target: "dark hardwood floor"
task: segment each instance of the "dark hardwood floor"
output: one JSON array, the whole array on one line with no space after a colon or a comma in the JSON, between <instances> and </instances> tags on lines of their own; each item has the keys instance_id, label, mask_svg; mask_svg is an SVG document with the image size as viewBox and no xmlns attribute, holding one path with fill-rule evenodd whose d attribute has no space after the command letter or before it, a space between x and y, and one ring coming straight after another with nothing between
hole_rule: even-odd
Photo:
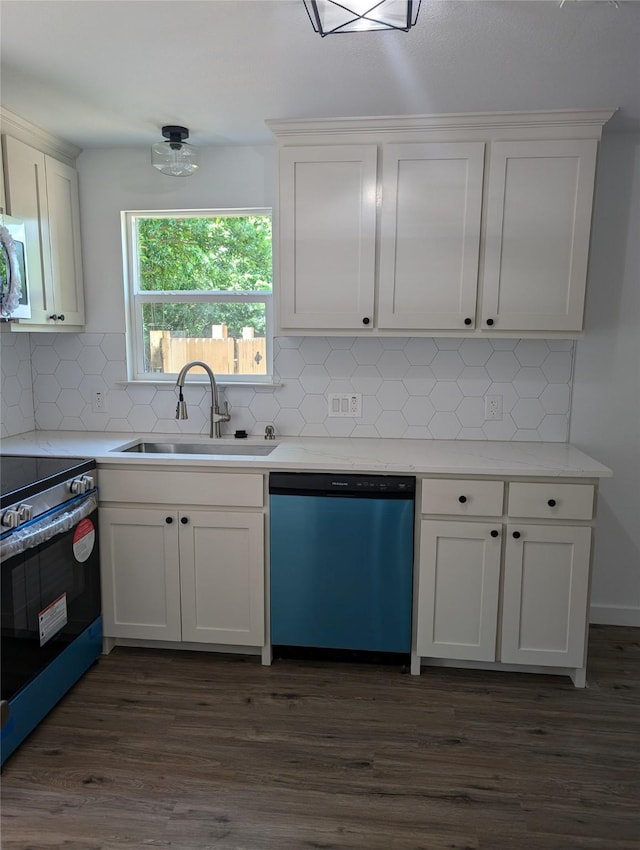
<instances>
[{"instance_id":1,"label":"dark hardwood floor","mask_svg":"<svg viewBox=\"0 0 640 850\"><path fill-rule=\"evenodd\" d=\"M265 669L253 658L119 648L99 662L6 763L2 776L2 850L303 850L310 848L336 850L637 850L640 846L640 629L591 627L588 690L576 690L567 678L431 668L414 678L397 667L286 660Z\"/></svg>"}]
</instances>

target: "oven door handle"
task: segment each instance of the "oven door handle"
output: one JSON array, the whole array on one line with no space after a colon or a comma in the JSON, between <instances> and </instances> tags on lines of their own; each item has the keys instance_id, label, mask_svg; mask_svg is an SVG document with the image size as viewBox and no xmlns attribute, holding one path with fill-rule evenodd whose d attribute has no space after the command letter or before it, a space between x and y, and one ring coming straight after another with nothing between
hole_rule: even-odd
<instances>
[{"instance_id":1,"label":"oven door handle","mask_svg":"<svg viewBox=\"0 0 640 850\"><path fill-rule=\"evenodd\" d=\"M25 551L46 542L51 539L72 529L79 521L88 516L99 506L95 489L90 494L81 496L60 508L55 508L43 515L17 529L10 535L0 542L0 563Z\"/></svg>"}]
</instances>

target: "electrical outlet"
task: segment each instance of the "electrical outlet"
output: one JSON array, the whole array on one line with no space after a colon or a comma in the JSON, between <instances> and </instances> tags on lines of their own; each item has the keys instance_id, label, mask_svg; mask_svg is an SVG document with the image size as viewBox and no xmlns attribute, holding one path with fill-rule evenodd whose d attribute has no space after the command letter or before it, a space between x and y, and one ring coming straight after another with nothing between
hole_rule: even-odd
<instances>
[{"instance_id":1,"label":"electrical outlet","mask_svg":"<svg viewBox=\"0 0 640 850\"><path fill-rule=\"evenodd\" d=\"M93 392L92 399L92 411L95 413L106 413L106 399L105 394L102 390L97 390Z\"/></svg>"},{"instance_id":2,"label":"electrical outlet","mask_svg":"<svg viewBox=\"0 0 640 850\"><path fill-rule=\"evenodd\" d=\"M487 395L485 398L485 420L502 420L503 416L503 397L500 395Z\"/></svg>"},{"instance_id":3,"label":"electrical outlet","mask_svg":"<svg viewBox=\"0 0 640 850\"><path fill-rule=\"evenodd\" d=\"M331 393L327 395L328 403L328 417L346 417L357 418L362 416L362 393Z\"/></svg>"}]
</instances>

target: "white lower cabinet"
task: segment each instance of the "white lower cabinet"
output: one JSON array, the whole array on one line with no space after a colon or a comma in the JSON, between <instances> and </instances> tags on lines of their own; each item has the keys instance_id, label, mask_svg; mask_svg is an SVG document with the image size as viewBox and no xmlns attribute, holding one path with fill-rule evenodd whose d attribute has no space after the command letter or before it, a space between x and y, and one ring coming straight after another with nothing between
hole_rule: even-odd
<instances>
[{"instance_id":1,"label":"white lower cabinet","mask_svg":"<svg viewBox=\"0 0 640 850\"><path fill-rule=\"evenodd\" d=\"M180 579L182 626L182 640L189 641L235 645L260 646L264 644L264 554L263 514L256 514L209 511L191 511L188 515L180 514Z\"/></svg>"},{"instance_id":2,"label":"white lower cabinet","mask_svg":"<svg viewBox=\"0 0 640 850\"><path fill-rule=\"evenodd\" d=\"M505 546L505 565L503 589L502 638L499 658L502 662L581 668L585 659L585 633L587 621L588 586L591 538L591 527L577 527L515 524L508 527Z\"/></svg>"},{"instance_id":3,"label":"white lower cabinet","mask_svg":"<svg viewBox=\"0 0 640 850\"><path fill-rule=\"evenodd\" d=\"M497 666L517 665L523 669L556 668L570 675L577 686L585 685L592 524L595 491L592 483L464 481L453 479L424 479L422 487L422 512L449 517L421 519L417 584L418 588L415 648L411 671L418 673L421 659L431 663L482 662ZM503 486L507 494L505 513L491 522L490 518L501 512ZM470 506L476 517L459 518ZM528 513L533 522L517 519L523 513Z\"/></svg>"},{"instance_id":4,"label":"white lower cabinet","mask_svg":"<svg viewBox=\"0 0 640 850\"><path fill-rule=\"evenodd\" d=\"M108 637L192 642L261 647L264 643L264 550L263 514L219 511L182 511L162 509L103 508L100 514L104 635Z\"/></svg>"},{"instance_id":5,"label":"white lower cabinet","mask_svg":"<svg viewBox=\"0 0 640 850\"><path fill-rule=\"evenodd\" d=\"M262 647L265 643L265 613L263 475L179 470L173 472L145 469L118 470L107 468L99 470L102 595L104 637L109 639L176 642L244 647Z\"/></svg>"},{"instance_id":6,"label":"white lower cabinet","mask_svg":"<svg viewBox=\"0 0 640 850\"><path fill-rule=\"evenodd\" d=\"M494 661L496 653L496 632L499 594L501 541L499 535L491 536L497 525L477 522L424 520L421 524L419 607L417 646L419 655L453 659Z\"/></svg>"},{"instance_id":7,"label":"white lower cabinet","mask_svg":"<svg viewBox=\"0 0 640 850\"><path fill-rule=\"evenodd\" d=\"M168 510L124 508L100 508L100 522L102 601L104 635L108 637L178 641L181 637L179 551L177 513Z\"/></svg>"}]
</instances>

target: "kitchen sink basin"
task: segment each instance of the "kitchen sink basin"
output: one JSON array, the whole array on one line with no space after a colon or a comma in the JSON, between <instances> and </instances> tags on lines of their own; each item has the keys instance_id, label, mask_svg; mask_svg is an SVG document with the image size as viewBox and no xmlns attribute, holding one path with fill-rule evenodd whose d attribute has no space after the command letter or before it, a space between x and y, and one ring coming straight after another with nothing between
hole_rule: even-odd
<instances>
[{"instance_id":1,"label":"kitchen sink basin","mask_svg":"<svg viewBox=\"0 0 640 850\"><path fill-rule=\"evenodd\" d=\"M157 442L140 441L134 444L118 447L113 451L132 453L189 455L196 454L216 456L267 456L276 448L277 444L268 445L260 444L250 444L235 442L233 444L214 440L210 443Z\"/></svg>"}]
</instances>

